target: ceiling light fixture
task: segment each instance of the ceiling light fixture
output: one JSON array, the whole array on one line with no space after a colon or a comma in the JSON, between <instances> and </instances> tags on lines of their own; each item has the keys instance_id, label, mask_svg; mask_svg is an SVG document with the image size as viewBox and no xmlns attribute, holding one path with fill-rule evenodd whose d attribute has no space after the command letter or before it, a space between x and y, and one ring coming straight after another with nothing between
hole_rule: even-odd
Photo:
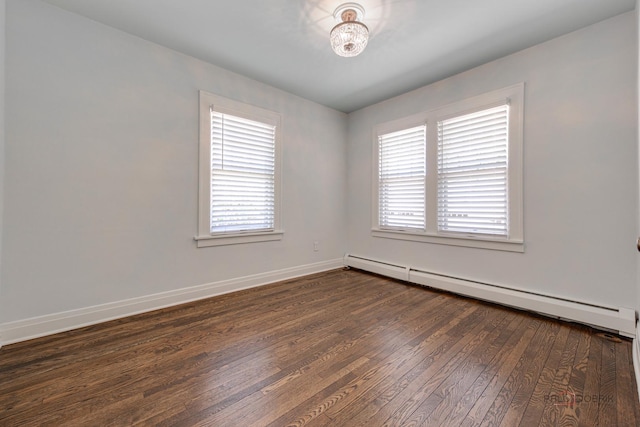
<instances>
[{"instance_id":1,"label":"ceiling light fixture","mask_svg":"<svg viewBox=\"0 0 640 427\"><path fill-rule=\"evenodd\" d=\"M369 33L367 26L360 21L364 16L364 11L363 7L356 3L344 3L337 8L334 13L334 17L342 21L333 28L330 33L330 40L332 48L336 54L345 57L353 57L359 55L367 45Z\"/></svg>"}]
</instances>

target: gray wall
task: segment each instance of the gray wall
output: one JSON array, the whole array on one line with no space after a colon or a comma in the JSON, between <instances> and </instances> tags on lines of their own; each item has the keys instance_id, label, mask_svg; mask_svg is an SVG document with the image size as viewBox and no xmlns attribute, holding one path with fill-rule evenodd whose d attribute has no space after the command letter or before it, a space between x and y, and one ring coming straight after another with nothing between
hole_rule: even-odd
<instances>
[{"instance_id":1,"label":"gray wall","mask_svg":"<svg viewBox=\"0 0 640 427\"><path fill-rule=\"evenodd\" d=\"M349 234L348 250L353 254L417 267L449 275L594 303L634 308L637 302L635 237L637 233L638 161L636 134L637 124L636 23L634 13L630 12L586 28L351 114L349 118L348 158ZM376 238L371 237L372 181L372 129L375 124L402 117L513 84L525 81L524 162L524 225L526 246L523 254Z\"/></svg>"},{"instance_id":2,"label":"gray wall","mask_svg":"<svg viewBox=\"0 0 640 427\"><path fill-rule=\"evenodd\" d=\"M5 17L6 4L6 0L0 0L0 310L2 307L2 243L3 228L4 174L5 166L4 162L5 152L5 45L6 33L5 29L6 15Z\"/></svg>"},{"instance_id":3,"label":"gray wall","mask_svg":"<svg viewBox=\"0 0 640 427\"><path fill-rule=\"evenodd\" d=\"M346 143L347 115L34 0L8 0L7 5L6 178L3 258L0 322L8 322L276 270L341 258L346 244ZM283 122L283 226L285 233L283 241L197 249L193 239L197 230L198 158L198 93L200 89L281 113ZM312 251L315 240L320 241L320 251Z\"/></svg>"},{"instance_id":4,"label":"gray wall","mask_svg":"<svg viewBox=\"0 0 640 427\"><path fill-rule=\"evenodd\" d=\"M636 83L637 105L640 105L640 2L636 1L636 8L635 12L636 24L636 70L637 74ZM640 311L640 248L639 251L636 255L637 265L637 311ZM639 184L640 182L640 107L638 107L638 126L636 136L639 149L637 161L639 166L638 171L639 175L637 177ZM638 224L637 237L640 238L640 184L639 187L639 191L637 217Z\"/></svg>"}]
</instances>

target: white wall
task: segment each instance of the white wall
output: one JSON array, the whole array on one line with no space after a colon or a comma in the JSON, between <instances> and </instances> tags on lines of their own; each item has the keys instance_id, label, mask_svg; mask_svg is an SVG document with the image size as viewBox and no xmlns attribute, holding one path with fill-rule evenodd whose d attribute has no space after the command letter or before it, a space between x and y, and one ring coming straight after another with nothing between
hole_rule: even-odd
<instances>
[{"instance_id":1,"label":"white wall","mask_svg":"<svg viewBox=\"0 0 640 427\"><path fill-rule=\"evenodd\" d=\"M638 160L636 133L638 122L636 86L636 23L634 13L630 12L597 24L351 114L349 125L348 169L349 233L348 250L353 254L422 268L434 272L594 303L634 308L637 302L635 237L637 232ZM524 221L526 246L524 254L373 238L370 234L372 201L372 128L376 124L405 116L513 84L525 81L524 178Z\"/></svg>"},{"instance_id":2,"label":"white wall","mask_svg":"<svg viewBox=\"0 0 640 427\"><path fill-rule=\"evenodd\" d=\"M6 97L6 174L2 286L0 298L0 324L218 281L341 258L346 244L346 115L203 62L131 36L34 0L7 0ZM283 117L283 226L285 233L283 241L197 249L193 239L197 229L198 93L200 89L279 112ZM320 251L313 252L313 240L320 240Z\"/></svg>"},{"instance_id":3,"label":"white wall","mask_svg":"<svg viewBox=\"0 0 640 427\"><path fill-rule=\"evenodd\" d=\"M6 0L0 0L0 309L2 306L2 254L3 216L4 173L5 139L5 51L5 29L6 15L5 17L6 4ZM1 336L0 341L1 344Z\"/></svg>"},{"instance_id":4,"label":"white wall","mask_svg":"<svg viewBox=\"0 0 640 427\"><path fill-rule=\"evenodd\" d=\"M636 67L636 92L637 96L636 100L638 107L638 127L636 135L638 147L638 156L637 160L638 164L638 174L637 178L639 183L639 192L640 190L640 2L636 1L635 18L636 16L636 60L637 58ZM636 254L637 266L637 311L640 312L640 248L638 248L638 253ZM638 195L638 208L637 222L638 220L636 235L640 240L640 192Z\"/></svg>"}]
</instances>

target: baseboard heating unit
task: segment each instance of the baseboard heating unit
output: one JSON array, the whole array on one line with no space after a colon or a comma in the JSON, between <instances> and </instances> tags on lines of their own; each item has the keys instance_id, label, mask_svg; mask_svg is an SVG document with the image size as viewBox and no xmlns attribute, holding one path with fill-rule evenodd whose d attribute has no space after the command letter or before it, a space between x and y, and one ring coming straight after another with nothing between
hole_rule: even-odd
<instances>
[{"instance_id":1,"label":"baseboard heating unit","mask_svg":"<svg viewBox=\"0 0 640 427\"><path fill-rule=\"evenodd\" d=\"M535 312L542 314L618 332L620 335L632 338L635 337L635 309L608 307L509 288L502 286L468 280L425 271L408 266L404 266L347 254L344 258L344 265L425 286L495 303Z\"/></svg>"}]
</instances>

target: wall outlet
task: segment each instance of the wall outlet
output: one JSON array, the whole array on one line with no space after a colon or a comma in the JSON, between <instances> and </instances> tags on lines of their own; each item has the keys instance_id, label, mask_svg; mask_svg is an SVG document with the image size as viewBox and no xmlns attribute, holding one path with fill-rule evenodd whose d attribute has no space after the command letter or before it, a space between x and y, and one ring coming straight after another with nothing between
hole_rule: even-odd
<instances>
[{"instance_id":1,"label":"wall outlet","mask_svg":"<svg viewBox=\"0 0 640 427\"><path fill-rule=\"evenodd\" d=\"M313 244L313 249L315 252L319 251L319 241L314 241Z\"/></svg>"}]
</instances>

